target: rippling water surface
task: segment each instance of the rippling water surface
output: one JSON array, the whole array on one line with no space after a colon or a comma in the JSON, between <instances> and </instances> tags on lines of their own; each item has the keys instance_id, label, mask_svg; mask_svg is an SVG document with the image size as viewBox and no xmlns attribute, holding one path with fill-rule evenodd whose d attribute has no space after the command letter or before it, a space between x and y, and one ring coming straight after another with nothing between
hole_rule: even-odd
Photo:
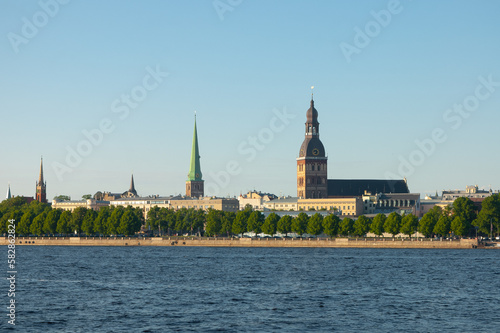
<instances>
[{"instance_id":1,"label":"rippling water surface","mask_svg":"<svg viewBox=\"0 0 500 333\"><path fill-rule=\"evenodd\" d=\"M500 332L500 251L490 250L341 249L128 247L40 247L17 247L16 331L25 332L167 332L171 331L214 332L265 332L269 331L298 332L360 331L371 332ZM3 304L7 304L7 283L5 279L1 283ZM0 324L0 331L9 329L5 314Z\"/></svg>"}]
</instances>

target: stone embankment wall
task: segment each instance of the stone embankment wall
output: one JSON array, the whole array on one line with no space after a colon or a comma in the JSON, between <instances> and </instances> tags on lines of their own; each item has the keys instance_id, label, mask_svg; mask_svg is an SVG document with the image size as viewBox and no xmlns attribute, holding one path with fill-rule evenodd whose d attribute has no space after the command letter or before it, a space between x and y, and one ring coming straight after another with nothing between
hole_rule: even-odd
<instances>
[{"instance_id":1,"label":"stone embankment wall","mask_svg":"<svg viewBox=\"0 0 500 333\"><path fill-rule=\"evenodd\" d=\"M296 239L288 238L284 239L274 238L192 238L170 237L137 238L121 237L111 238L89 237L16 237L16 245L27 246L193 246L216 247L316 247L339 248L432 248L465 249L475 248L479 245L477 239L444 240L440 241L425 239L402 240L400 239L352 239L344 238L324 239L320 238L316 239ZM8 245L8 239L6 238L0 238L0 245Z\"/></svg>"}]
</instances>

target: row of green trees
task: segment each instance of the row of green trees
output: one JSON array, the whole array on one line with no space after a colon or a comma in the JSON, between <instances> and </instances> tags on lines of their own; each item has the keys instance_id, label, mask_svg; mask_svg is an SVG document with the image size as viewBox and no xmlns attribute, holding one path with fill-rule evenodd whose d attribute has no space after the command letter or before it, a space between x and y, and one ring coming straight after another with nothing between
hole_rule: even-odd
<instances>
[{"instance_id":1,"label":"row of green trees","mask_svg":"<svg viewBox=\"0 0 500 333\"><path fill-rule=\"evenodd\" d=\"M101 208L99 212L82 207L77 208L72 212L59 209L52 209L50 205L33 201L29 205L22 197L17 197L3 201L0 205L0 233L4 234L7 230L7 224L9 219L15 219L16 233L19 235L48 235L59 234L63 235L77 233L75 234L98 235L114 235L119 234L128 235L132 235L140 230L144 222L143 214L142 210L130 207L114 206Z\"/></svg>"},{"instance_id":2,"label":"row of green trees","mask_svg":"<svg viewBox=\"0 0 500 333\"><path fill-rule=\"evenodd\" d=\"M300 235L308 234L313 235L319 235L323 233L331 237L342 236L364 236L370 231L378 235L388 231L394 235L404 232L410 235L414 233L418 223L418 218L411 214L403 217L396 213L392 213L386 218L384 214L380 214L375 217L373 221L365 216L361 216L354 220L348 217L341 219L337 216L333 214L325 216L318 213L310 216L303 212L300 213L294 218L288 215L280 216L275 213L271 213L265 218L261 212L255 211L241 211L236 214L233 224L231 224L229 219L221 213L213 212L208 213L206 231L210 235L214 235L226 233L239 234L246 232L263 233L271 236L277 233L283 234L294 233Z\"/></svg>"},{"instance_id":3,"label":"row of green trees","mask_svg":"<svg viewBox=\"0 0 500 333\"><path fill-rule=\"evenodd\" d=\"M475 236L476 232L487 235L491 232L497 234L500 230L500 194L495 194L484 199L481 210L478 215L473 202L468 198L462 197L455 200L452 205L442 208L437 205L424 215L419 224L419 231L426 236L434 234L445 236L451 233L457 236Z\"/></svg>"}]
</instances>

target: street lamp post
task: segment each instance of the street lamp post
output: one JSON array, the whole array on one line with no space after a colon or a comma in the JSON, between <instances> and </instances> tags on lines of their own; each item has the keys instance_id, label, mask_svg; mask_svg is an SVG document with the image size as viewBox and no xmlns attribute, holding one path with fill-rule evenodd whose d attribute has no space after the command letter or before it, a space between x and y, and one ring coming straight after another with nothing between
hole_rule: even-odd
<instances>
[{"instance_id":1,"label":"street lamp post","mask_svg":"<svg viewBox=\"0 0 500 333\"><path fill-rule=\"evenodd\" d=\"M491 218L490 221L490 239L493 240L493 236L492 235L493 231L493 227L492 222L493 218Z\"/></svg>"}]
</instances>

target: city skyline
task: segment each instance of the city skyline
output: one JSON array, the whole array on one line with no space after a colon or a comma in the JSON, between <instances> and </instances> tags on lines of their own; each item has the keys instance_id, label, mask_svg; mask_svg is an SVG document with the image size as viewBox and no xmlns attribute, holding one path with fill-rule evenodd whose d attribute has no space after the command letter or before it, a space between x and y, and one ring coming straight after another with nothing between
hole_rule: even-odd
<instances>
[{"instance_id":1,"label":"city skyline","mask_svg":"<svg viewBox=\"0 0 500 333\"><path fill-rule=\"evenodd\" d=\"M0 84L5 97L0 102L4 123L0 185L6 193L10 183L12 195L34 196L40 158L43 154L48 201L57 195L69 195L75 200L98 191L125 192L133 172L139 195L169 195L184 194L191 153L193 114L197 110L199 148L206 195L233 196L253 190L294 196L296 192L296 165L312 84L321 127L321 138L328 156L328 176L332 178L407 178L410 191L424 195L477 184L481 188L500 189L496 168L500 161L493 138L499 122L500 76L495 60L500 52L495 16L500 3L456 1L452 4L408 1L338 2L244 2L230 7L217 7L215 1L193 5L175 2L151 2L149 7L136 3L59 2L48 1L3 2L0 57L6 65ZM67 163L68 156L80 148L82 155ZM28 34L30 23L37 29Z\"/></svg>"}]
</instances>

